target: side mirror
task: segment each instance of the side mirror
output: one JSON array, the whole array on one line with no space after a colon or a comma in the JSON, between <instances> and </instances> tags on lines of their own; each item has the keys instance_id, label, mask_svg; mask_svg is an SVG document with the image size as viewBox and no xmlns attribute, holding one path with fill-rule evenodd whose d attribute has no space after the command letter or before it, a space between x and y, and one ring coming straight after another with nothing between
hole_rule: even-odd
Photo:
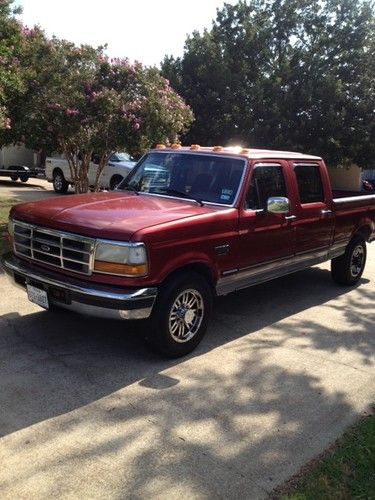
<instances>
[{"instance_id":1,"label":"side mirror","mask_svg":"<svg viewBox=\"0 0 375 500\"><path fill-rule=\"evenodd\" d=\"M270 197L267 201L267 212L277 214L282 214L289 213L290 211L290 203L288 198L284 197Z\"/></svg>"}]
</instances>

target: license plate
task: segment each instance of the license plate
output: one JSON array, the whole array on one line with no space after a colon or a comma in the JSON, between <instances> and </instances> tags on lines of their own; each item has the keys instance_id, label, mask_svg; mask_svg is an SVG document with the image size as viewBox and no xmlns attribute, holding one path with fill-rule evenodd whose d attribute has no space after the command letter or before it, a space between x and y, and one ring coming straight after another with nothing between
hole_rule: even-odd
<instances>
[{"instance_id":1,"label":"license plate","mask_svg":"<svg viewBox=\"0 0 375 500\"><path fill-rule=\"evenodd\" d=\"M27 285L27 292L28 298L31 302L36 304L46 309L50 308L49 307L47 292L31 285Z\"/></svg>"}]
</instances>

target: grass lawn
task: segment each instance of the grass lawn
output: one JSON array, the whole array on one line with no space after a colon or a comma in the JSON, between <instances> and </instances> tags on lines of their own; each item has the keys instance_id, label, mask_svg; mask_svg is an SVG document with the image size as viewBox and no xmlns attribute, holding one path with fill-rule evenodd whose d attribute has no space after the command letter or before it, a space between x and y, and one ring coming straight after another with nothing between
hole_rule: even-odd
<instances>
[{"instance_id":1,"label":"grass lawn","mask_svg":"<svg viewBox=\"0 0 375 500\"><path fill-rule=\"evenodd\" d=\"M19 201L11 198L0 197L0 255L5 252L8 248L8 242L5 236L7 233L7 227L9 211L12 206Z\"/></svg>"},{"instance_id":2,"label":"grass lawn","mask_svg":"<svg viewBox=\"0 0 375 500\"><path fill-rule=\"evenodd\" d=\"M365 417L359 423L348 430L323 457L306 466L297 476L275 491L271 498L294 500L338 499L343 500L356 499L366 500L375 499L375 413L373 408L372 414Z\"/></svg>"}]
</instances>

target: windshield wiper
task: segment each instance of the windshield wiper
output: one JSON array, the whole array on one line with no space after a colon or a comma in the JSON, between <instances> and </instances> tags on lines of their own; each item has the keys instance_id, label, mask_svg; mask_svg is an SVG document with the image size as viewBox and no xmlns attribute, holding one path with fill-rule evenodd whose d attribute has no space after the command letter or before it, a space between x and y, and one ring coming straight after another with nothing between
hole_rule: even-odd
<instances>
[{"instance_id":1,"label":"windshield wiper","mask_svg":"<svg viewBox=\"0 0 375 500\"><path fill-rule=\"evenodd\" d=\"M187 193L177 190L170 188L163 188L158 190L164 192L167 194L175 195L178 196L196 201L200 206L203 206L204 204L202 200Z\"/></svg>"}]
</instances>

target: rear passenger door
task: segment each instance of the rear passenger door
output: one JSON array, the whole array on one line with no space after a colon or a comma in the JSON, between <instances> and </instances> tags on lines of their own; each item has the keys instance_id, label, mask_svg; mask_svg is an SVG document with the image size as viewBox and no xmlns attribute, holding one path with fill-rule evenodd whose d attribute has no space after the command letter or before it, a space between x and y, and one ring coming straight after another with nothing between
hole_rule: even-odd
<instances>
[{"instance_id":1,"label":"rear passenger door","mask_svg":"<svg viewBox=\"0 0 375 500\"><path fill-rule=\"evenodd\" d=\"M296 251L297 255L308 254L315 258L324 257L331 243L334 221L332 209L332 198L330 195L330 189L326 175L326 171L320 162L305 162L301 163L293 162L292 167L297 186L296 221Z\"/></svg>"}]
</instances>

